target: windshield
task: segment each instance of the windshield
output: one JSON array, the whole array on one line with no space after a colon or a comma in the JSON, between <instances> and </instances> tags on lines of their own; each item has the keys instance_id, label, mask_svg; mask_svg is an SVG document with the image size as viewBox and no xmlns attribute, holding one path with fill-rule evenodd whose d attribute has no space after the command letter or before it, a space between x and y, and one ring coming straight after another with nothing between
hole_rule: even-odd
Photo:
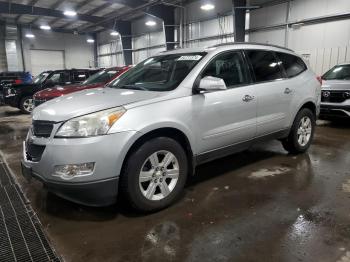
<instances>
[{"instance_id":1,"label":"windshield","mask_svg":"<svg viewBox=\"0 0 350 262\"><path fill-rule=\"evenodd\" d=\"M44 82L47 77L50 73L46 72L44 72L40 74L34 78L33 82L36 84L40 84Z\"/></svg>"},{"instance_id":2,"label":"windshield","mask_svg":"<svg viewBox=\"0 0 350 262\"><path fill-rule=\"evenodd\" d=\"M186 54L177 54L158 56L147 59L128 71L119 78L112 82L109 86L113 88L142 90L151 91L169 91L174 89L178 86L194 67L205 55L205 53L188 53Z\"/></svg>"},{"instance_id":3,"label":"windshield","mask_svg":"<svg viewBox=\"0 0 350 262\"><path fill-rule=\"evenodd\" d=\"M326 73L323 75L322 79L327 80L350 80L350 65L340 65L334 67Z\"/></svg>"},{"instance_id":4,"label":"windshield","mask_svg":"<svg viewBox=\"0 0 350 262\"><path fill-rule=\"evenodd\" d=\"M91 76L81 84L83 85L87 85L99 83L106 83L110 81L115 75L121 71L122 70L103 70Z\"/></svg>"}]
</instances>

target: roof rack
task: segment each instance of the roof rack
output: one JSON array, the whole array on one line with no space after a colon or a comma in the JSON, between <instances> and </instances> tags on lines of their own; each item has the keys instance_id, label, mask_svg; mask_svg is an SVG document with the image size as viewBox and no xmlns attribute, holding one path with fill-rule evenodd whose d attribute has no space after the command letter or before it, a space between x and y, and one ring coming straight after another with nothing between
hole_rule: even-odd
<instances>
[{"instance_id":1,"label":"roof rack","mask_svg":"<svg viewBox=\"0 0 350 262\"><path fill-rule=\"evenodd\" d=\"M293 50L288 48L276 45L270 44L259 43L251 42L229 42L227 43L223 43L212 46L212 47L216 47L232 45L237 45L241 44L248 45L252 45L267 46L274 47L286 50L293 52L294 52Z\"/></svg>"}]
</instances>

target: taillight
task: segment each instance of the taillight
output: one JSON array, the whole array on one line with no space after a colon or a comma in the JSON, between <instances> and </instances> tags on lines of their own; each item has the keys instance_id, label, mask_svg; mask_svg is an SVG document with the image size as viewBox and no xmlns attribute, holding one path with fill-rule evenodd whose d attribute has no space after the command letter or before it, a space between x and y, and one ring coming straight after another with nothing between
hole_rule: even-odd
<instances>
[{"instance_id":1,"label":"taillight","mask_svg":"<svg viewBox=\"0 0 350 262\"><path fill-rule=\"evenodd\" d=\"M21 84L22 82L22 80L20 79L16 79L15 82L15 84Z\"/></svg>"},{"instance_id":2,"label":"taillight","mask_svg":"<svg viewBox=\"0 0 350 262\"><path fill-rule=\"evenodd\" d=\"M322 78L319 76L316 77L321 86L322 86Z\"/></svg>"}]
</instances>

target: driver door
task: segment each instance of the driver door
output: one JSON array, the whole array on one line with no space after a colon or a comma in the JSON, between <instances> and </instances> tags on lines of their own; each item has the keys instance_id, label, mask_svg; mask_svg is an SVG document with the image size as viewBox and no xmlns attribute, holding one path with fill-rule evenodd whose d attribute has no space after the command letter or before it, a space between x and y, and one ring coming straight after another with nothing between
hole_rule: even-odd
<instances>
[{"instance_id":1,"label":"driver door","mask_svg":"<svg viewBox=\"0 0 350 262\"><path fill-rule=\"evenodd\" d=\"M223 79L227 87L227 90L202 93L193 96L193 104L195 108L194 123L194 130L196 130L197 150L199 154L204 154L210 152L218 157L229 153L231 147L234 151L235 145L244 145L249 146L249 142L256 136L256 129L257 101L255 97L255 86L250 84L251 80L247 65L241 51L229 51L218 55L208 64L201 75L201 79L207 76L211 76ZM220 153L219 149L223 149Z\"/></svg>"}]
</instances>

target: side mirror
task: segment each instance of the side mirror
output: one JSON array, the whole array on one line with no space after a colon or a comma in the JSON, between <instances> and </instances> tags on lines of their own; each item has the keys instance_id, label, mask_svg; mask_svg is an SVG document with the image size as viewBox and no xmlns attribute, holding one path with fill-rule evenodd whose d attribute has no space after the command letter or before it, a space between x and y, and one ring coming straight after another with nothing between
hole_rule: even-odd
<instances>
[{"instance_id":1,"label":"side mirror","mask_svg":"<svg viewBox=\"0 0 350 262\"><path fill-rule=\"evenodd\" d=\"M209 76L207 76L200 80L200 81L198 89L199 92L203 91L206 92L211 92L215 91L226 90L227 88L227 87L223 79L215 77Z\"/></svg>"}]
</instances>

